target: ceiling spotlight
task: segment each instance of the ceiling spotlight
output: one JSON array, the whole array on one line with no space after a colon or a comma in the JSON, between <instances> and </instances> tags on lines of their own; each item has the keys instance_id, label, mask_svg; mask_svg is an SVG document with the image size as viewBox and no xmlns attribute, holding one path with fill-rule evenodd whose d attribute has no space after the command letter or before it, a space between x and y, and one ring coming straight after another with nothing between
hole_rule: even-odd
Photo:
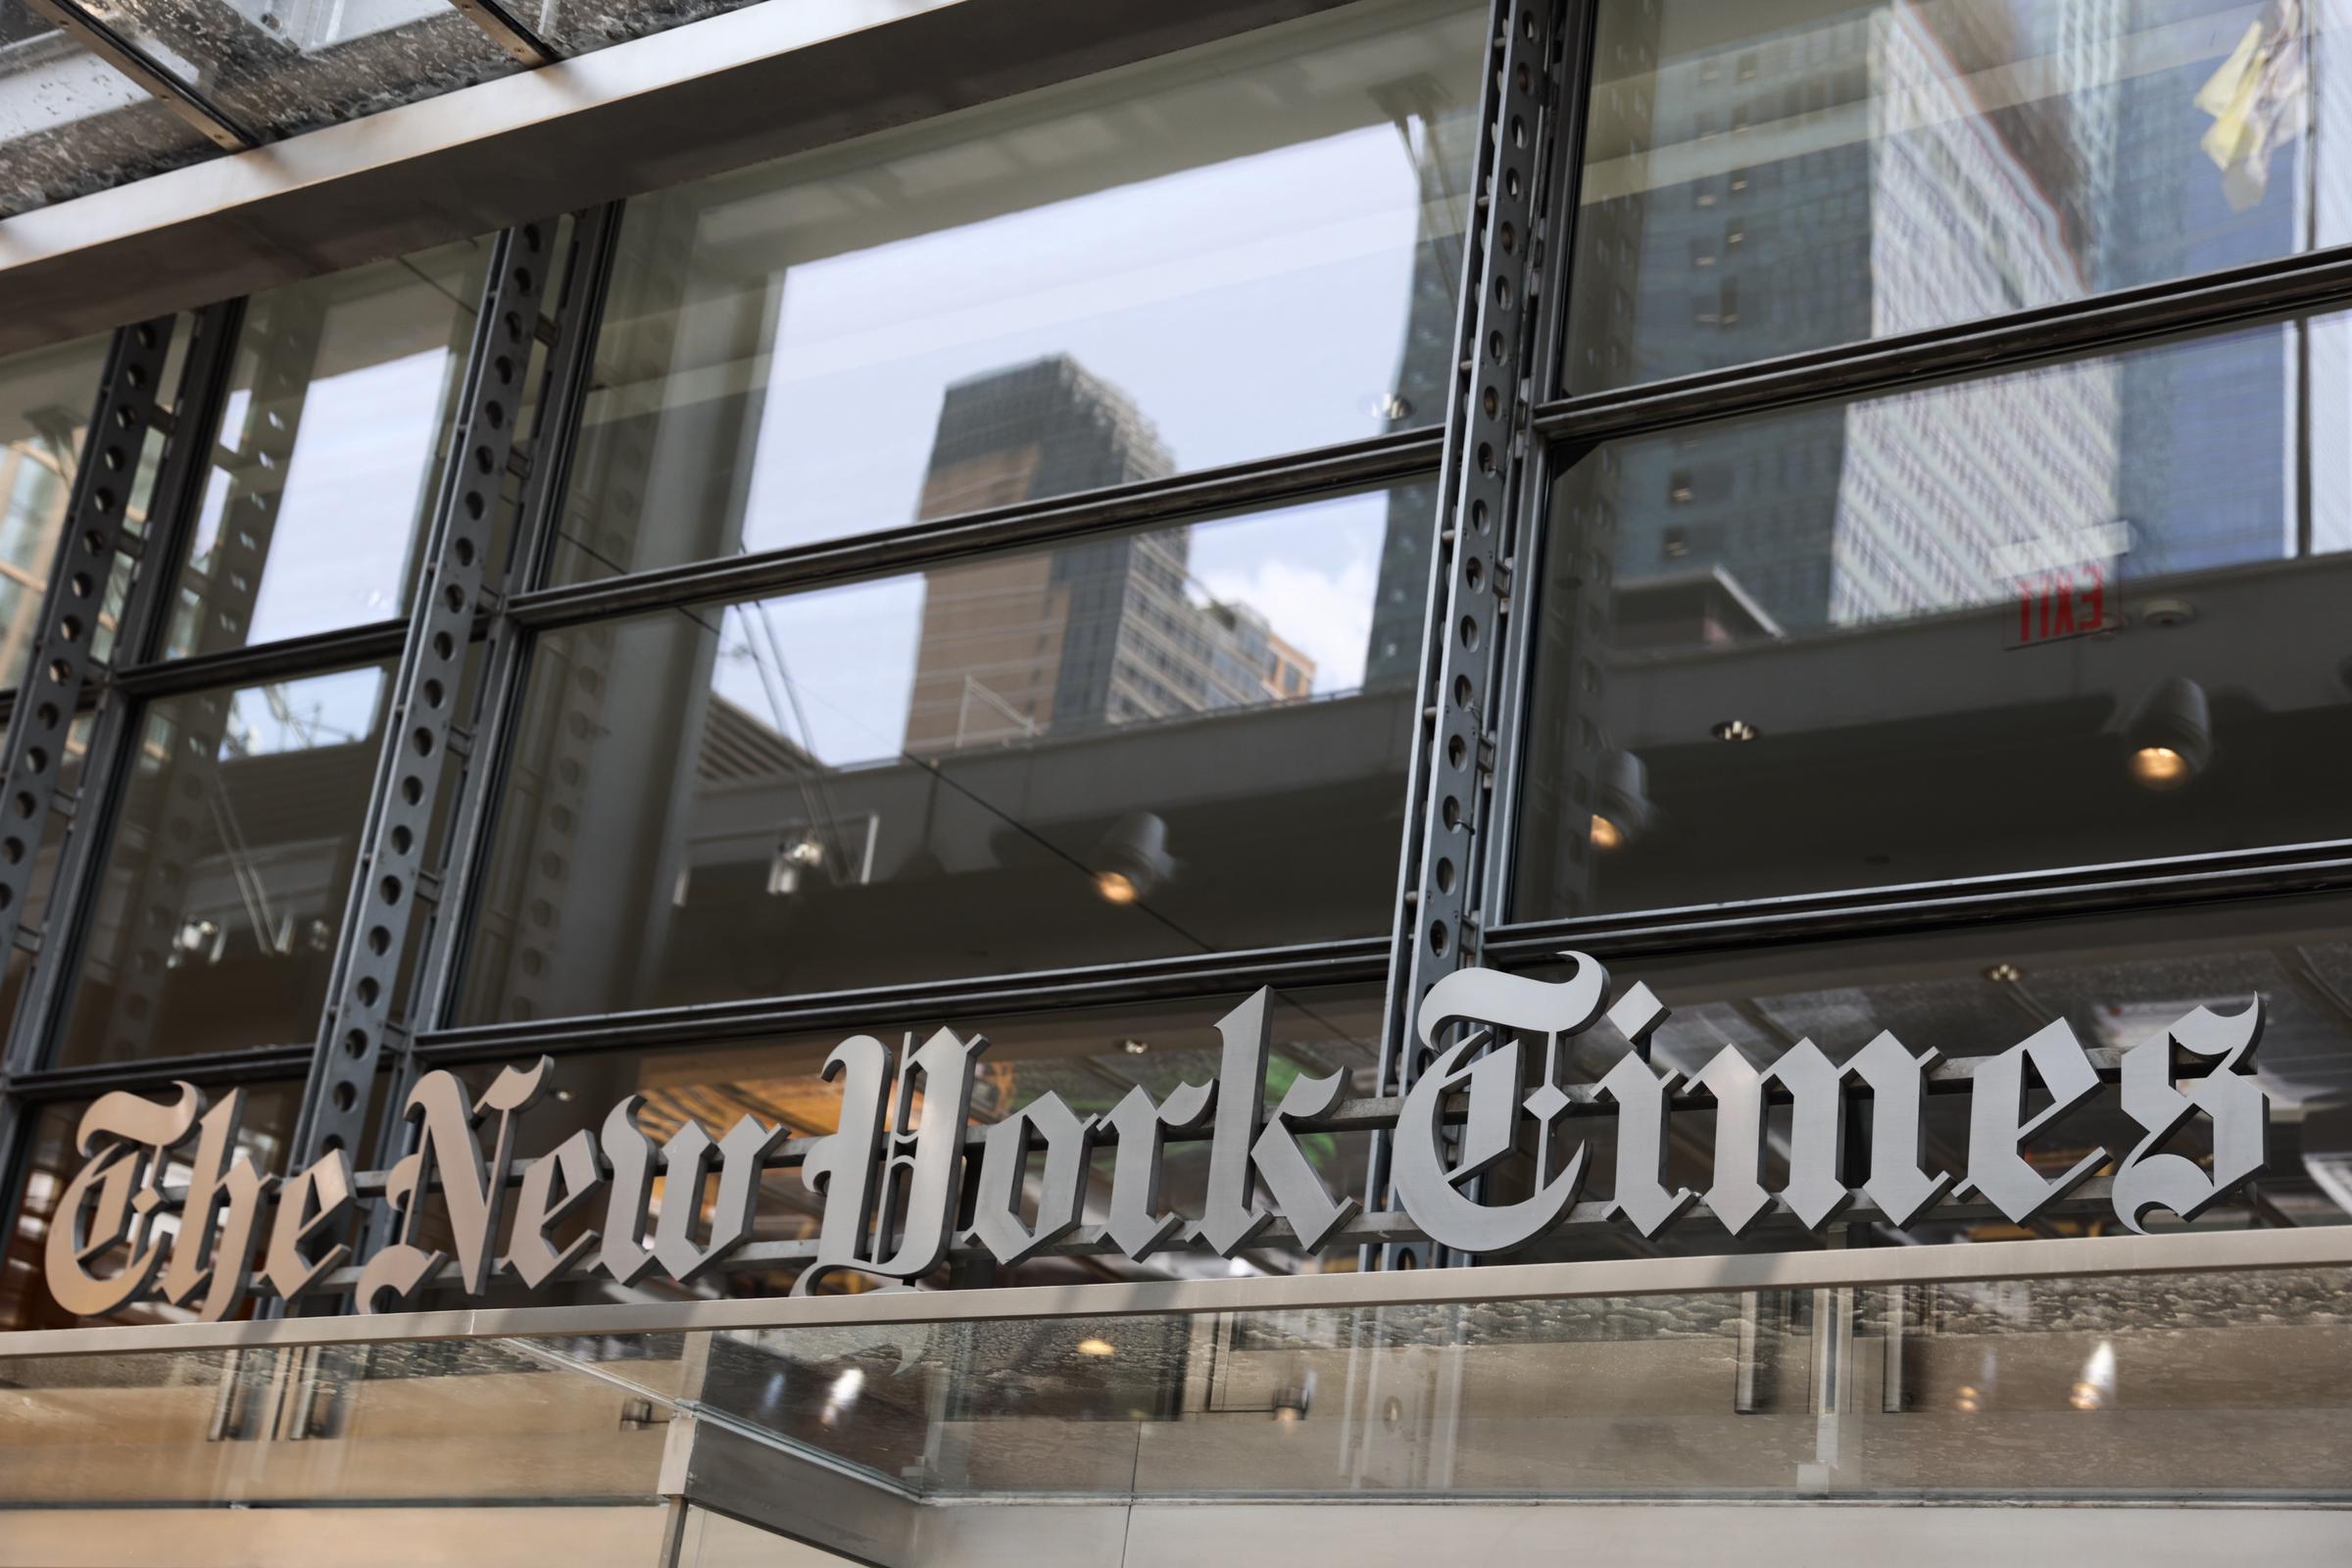
<instances>
[{"instance_id":1,"label":"ceiling spotlight","mask_svg":"<svg viewBox=\"0 0 2352 1568\"><path fill-rule=\"evenodd\" d=\"M1121 1042L1121 1050L1128 1055L1142 1055L1150 1050L1148 1043L1138 1039L1127 1039Z\"/></svg>"},{"instance_id":2,"label":"ceiling spotlight","mask_svg":"<svg viewBox=\"0 0 2352 1568\"><path fill-rule=\"evenodd\" d=\"M1092 860L1098 894L1107 903L1124 906L1138 902L1173 874L1177 863L1166 852L1167 829L1163 819L1152 812L1134 812L1121 817L1096 848Z\"/></svg>"},{"instance_id":3,"label":"ceiling spotlight","mask_svg":"<svg viewBox=\"0 0 2352 1568\"><path fill-rule=\"evenodd\" d=\"M1742 719L1734 718L1721 721L1714 725L1711 732L1717 740L1732 742L1748 742L1759 738L1761 732L1754 724Z\"/></svg>"},{"instance_id":4,"label":"ceiling spotlight","mask_svg":"<svg viewBox=\"0 0 2352 1568\"><path fill-rule=\"evenodd\" d=\"M2152 688L2133 710L2123 732L2127 766L2135 781L2151 790L2177 789L2192 781L2211 761L2213 743L2209 703L2201 686L2185 677L2172 676Z\"/></svg>"},{"instance_id":5,"label":"ceiling spotlight","mask_svg":"<svg viewBox=\"0 0 2352 1568\"><path fill-rule=\"evenodd\" d=\"M1098 1337L1090 1337L1079 1341L1075 1348L1079 1354L1095 1358L1105 1358L1115 1355L1115 1348L1108 1342Z\"/></svg>"},{"instance_id":6,"label":"ceiling spotlight","mask_svg":"<svg viewBox=\"0 0 2352 1568\"><path fill-rule=\"evenodd\" d=\"M1303 1421L1310 1412L1315 1390L1315 1374L1309 1370L1303 1376L1280 1389L1275 1396L1272 1406L1272 1418L1278 1424L1289 1425Z\"/></svg>"},{"instance_id":7,"label":"ceiling spotlight","mask_svg":"<svg viewBox=\"0 0 2352 1568\"><path fill-rule=\"evenodd\" d=\"M1593 849L1607 854L1637 842L1650 827L1655 811L1646 792L1646 769L1639 758L1628 752L1612 750L1601 764L1599 798L1589 831Z\"/></svg>"}]
</instances>

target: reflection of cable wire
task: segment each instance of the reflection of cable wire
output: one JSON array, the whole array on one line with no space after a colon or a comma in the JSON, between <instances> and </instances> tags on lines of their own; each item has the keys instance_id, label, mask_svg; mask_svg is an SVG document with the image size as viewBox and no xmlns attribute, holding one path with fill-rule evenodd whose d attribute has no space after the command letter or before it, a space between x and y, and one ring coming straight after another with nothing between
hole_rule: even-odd
<instances>
[{"instance_id":1,"label":"reflection of cable wire","mask_svg":"<svg viewBox=\"0 0 2352 1568\"><path fill-rule=\"evenodd\" d=\"M1082 858L948 775L936 763L895 746L891 753L897 760L924 770L935 782L951 790L1074 869L1092 889L1097 871ZM1204 955L1221 951L1217 945L1200 936L1141 897L1125 907L1143 911ZM1322 1026L1335 1040L1356 1045L1352 1035L1304 1004L1277 992L1277 1000ZM808 749L812 766L823 766L815 752L796 683L782 667L780 657L775 674L790 696L795 712L800 714L804 732L812 742ZM617 575L626 575L626 569L569 532L559 528L558 535ZM671 610L724 644L723 627L698 615L692 607L678 606ZM869 735L881 738L855 713L815 693L813 698ZM765 601L759 602L764 616Z\"/></svg>"},{"instance_id":2,"label":"reflection of cable wire","mask_svg":"<svg viewBox=\"0 0 2352 1568\"><path fill-rule=\"evenodd\" d=\"M757 615L738 612L741 617L754 622L766 641L774 679L771 687L768 665L761 662L759 646L747 637L744 648L759 671L780 731L785 718L772 687L780 686L801 732L802 746L811 764L798 773L795 781L802 794L804 808L813 824L832 839L826 873L837 886L844 881L848 864L847 843L839 828L839 813L824 781L812 728L801 703L797 686L789 677L780 641L767 615L767 601L756 601L750 608Z\"/></svg>"}]
</instances>

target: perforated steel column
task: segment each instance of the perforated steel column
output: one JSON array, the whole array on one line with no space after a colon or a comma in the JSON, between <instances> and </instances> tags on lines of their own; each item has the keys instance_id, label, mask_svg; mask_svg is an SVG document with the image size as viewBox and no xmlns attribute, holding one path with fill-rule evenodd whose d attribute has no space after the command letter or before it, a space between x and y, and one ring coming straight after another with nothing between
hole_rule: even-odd
<instances>
[{"instance_id":1,"label":"perforated steel column","mask_svg":"<svg viewBox=\"0 0 2352 1568\"><path fill-rule=\"evenodd\" d=\"M1531 460L1529 415L1542 390L1531 383L1531 368L1539 359L1534 303L1542 296L1551 156L1567 92L1568 3L1498 3L1493 11L1488 78L1482 99L1480 169L1465 262L1465 292L1448 409L1428 627L1421 663L1423 706L1412 767L1404 870L1400 886L1379 1089L1385 1096L1405 1092L1426 1062L1411 1026L1421 998L1441 977L1480 958L1487 839L1494 816L1498 709L1522 493ZM1426 1243L1366 1250L1367 1267L1412 1267L1458 1261ZM1367 1208L1392 1209L1387 1140L1374 1141Z\"/></svg>"},{"instance_id":2,"label":"perforated steel column","mask_svg":"<svg viewBox=\"0 0 2352 1568\"><path fill-rule=\"evenodd\" d=\"M0 755L6 794L0 798L0 954L15 946L48 816L53 809L73 810L77 803L56 783L72 725L95 665L94 639L109 581L120 556L137 551L125 521L144 442L157 417L157 395L176 322L167 316L117 332L81 456L35 639Z\"/></svg>"},{"instance_id":3,"label":"perforated steel column","mask_svg":"<svg viewBox=\"0 0 2352 1568\"><path fill-rule=\"evenodd\" d=\"M542 582L568 505L572 462L598 355L598 339L614 262L622 210L617 204L580 216L575 221L544 397L532 436L532 461L506 577L508 598ZM508 772L530 740L518 734L533 660L532 638L501 610L484 634L486 669L473 719L478 741L455 817L443 901L450 916L438 923L419 986L418 1017L445 1023L456 1005L475 924L484 918L479 893ZM531 874L560 880L575 870L577 819L558 797L552 779L544 784L532 821L508 823L508 830L531 834ZM557 720L565 733L598 722L588 669L574 665ZM549 932L536 928L514 937L514 960L527 975L528 941L548 941ZM522 918L539 903L539 893L525 889Z\"/></svg>"},{"instance_id":4,"label":"perforated steel column","mask_svg":"<svg viewBox=\"0 0 2352 1568\"><path fill-rule=\"evenodd\" d=\"M447 465L429 525L402 662L390 692L386 735L329 995L289 1169L336 1150L360 1150L374 1073L406 1054L406 1034L394 1025L395 993L411 944L419 940L418 902L435 900L439 881L426 873L424 858L453 745L463 750L471 740L453 720L476 614L482 610L485 571L554 251L555 220L541 220L509 230L498 237L467 361Z\"/></svg>"}]
</instances>

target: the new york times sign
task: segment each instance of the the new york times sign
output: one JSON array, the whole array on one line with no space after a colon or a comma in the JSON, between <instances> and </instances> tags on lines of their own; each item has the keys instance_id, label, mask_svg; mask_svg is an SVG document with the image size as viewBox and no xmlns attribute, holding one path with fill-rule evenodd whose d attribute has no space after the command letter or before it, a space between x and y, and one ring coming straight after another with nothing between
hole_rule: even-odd
<instances>
[{"instance_id":1,"label":"the new york times sign","mask_svg":"<svg viewBox=\"0 0 2352 1568\"><path fill-rule=\"evenodd\" d=\"M2120 1109L2142 1134L2129 1151L2094 1150L2052 1178L2027 1157L2032 1138L2103 1089L2094 1062L2062 1020L1973 1065L1965 1173L1936 1169L1926 1154L1924 1102L1939 1056L1884 1033L1839 1064L1807 1040L1761 1069L1728 1047L1689 1076L1652 1062L1646 1044L1666 1011L1640 984L1613 1000L1603 967L1573 954L1574 975L1557 984L1474 968L1431 989L1415 1022L1431 1056L1390 1124L1394 1196L1411 1224L1434 1241L1472 1253L1507 1252L1565 1217L1588 1173L1590 1116L1614 1116L1611 1218L1651 1238L1702 1201L1716 1223L1739 1235L1778 1201L1806 1226L1823 1227L1863 1197L1886 1222L1906 1227L1946 1197L1972 1197L2024 1224L2111 1162L2114 1211L2133 1231L2156 1209L2193 1218L2264 1166L2268 1101L2251 1074L2262 1006L2221 1016L2200 1006L2120 1056ZM398 1309L454 1265L457 1289L475 1295L506 1274L529 1288L587 1270L626 1285L656 1271L684 1283L722 1263L753 1236L762 1168L786 1133L747 1115L717 1139L691 1121L659 1146L637 1125L637 1096L515 1174L516 1122L551 1085L552 1060L504 1069L477 1100L448 1071L422 1077L405 1104L414 1148L384 1181L391 1243L352 1258L357 1182L341 1152L284 1178L264 1174L238 1150L241 1093L213 1103L184 1083L169 1104L116 1092L97 1100L78 1124L82 1167L65 1192L45 1247L49 1288L68 1311L98 1316L149 1296L220 1320L257 1287L297 1298L355 1265L360 1310ZM904 1054L865 1035L842 1042L823 1069L844 1088L838 1130L808 1148L799 1178L821 1202L822 1230L796 1291L844 1270L905 1282L932 1272L958 1241L1012 1264L1100 1217L1105 1242L1137 1260L1180 1242L1233 1256L1281 1219L1310 1252L1334 1241L1359 1206L1328 1190L1297 1140L1343 1100L1344 1075L1294 1081L1275 1105L1265 1103L1270 994L1262 990L1222 1019L1220 1075L1158 1100L1139 1086L1104 1116L1081 1117L1049 1093L969 1141L963 1136L983 1041L943 1029ZM1211 1166L1201 1214L1163 1212L1158 1188L1165 1140L1207 1134ZM1713 1166L1704 1193L1666 1185L1665 1152L1674 1116L1711 1113ZM1634 1048L1590 1084L1561 1083L1564 1044L1605 1016ZM1535 1152L1538 1177L1514 1201L1491 1201L1474 1178L1515 1150ZM1767 1110L1789 1104L1786 1185L1766 1190ZM2200 1111L2210 1126L2210 1154L2195 1158L2168 1147ZM1869 1127L1865 1171L1849 1171L1842 1140L1855 1115ZM1112 1150L1108 1193L1090 1193L1092 1152Z\"/></svg>"}]
</instances>

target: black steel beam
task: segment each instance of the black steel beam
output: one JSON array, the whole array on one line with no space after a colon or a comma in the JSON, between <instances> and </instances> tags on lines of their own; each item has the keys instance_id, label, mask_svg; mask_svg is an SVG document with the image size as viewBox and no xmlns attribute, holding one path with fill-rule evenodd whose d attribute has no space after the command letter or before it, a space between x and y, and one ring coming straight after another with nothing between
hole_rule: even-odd
<instances>
[{"instance_id":1,"label":"black steel beam","mask_svg":"<svg viewBox=\"0 0 2352 1568\"><path fill-rule=\"evenodd\" d=\"M881 1028L895 1021L1053 1010L1242 994L1263 985L1286 989L1377 982L1387 971L1388 942L1382 936L1296 947L1196 956L1091 967L873 988L624 1013L448 1028L419 1035L415 1054L432 1065L504 1058L526 1053L562 1054L757 1039L784 1032L845 1027Z\"/></svg>"},{"instance_id":2,"label":"black steel beam","mask_svg":"<svg viewBox=\"0 0 2352 1568\"><path fill-rule=\"evenodd\" d=\"M1986 320L1970 320L1922 331L1852 343L1604 392L1545 401L1535 413L1535 428L1544 438L1580 445L1803 403L1889 392L2074 358L2160 337L2253 324L2352 301L2352 246L2338 246L2182 279L2088 297Z\"/></svg>"},{"instance_id":3,"label":"black steel beam","mask_svg":"<svg viewBox=\"0 0 2352 1568\"><path fill-rule=\"evenodd\" d=\"M516 621L540 631L612 616L692 604L761 597L865 577L912 572L988 552L1108 530L1183 522L1426 474L1436 468L1443 433L1435 429L1397 432L1354 443L1070 496L1045 499L836 540L690 564L518 595L510 607Z\"/></svg>"},{"instance_id":4,"label":"black steel beam","mask_svg":"<svg viewBox=\"0 0 2352 1568\"><path fill-rule=\"evenodd\" d=\"M389 619L283 640L167 660L148 661L119 668L112 680L117 689L149 700L206 690L236 688L302 677L352 666L397 660L406 644L407 621Z\"/></svg>"},{"instance_id":5,"label":"black steel beam","mask_svg":"<svg viewBox=\"0 0 2352 1568\"><path fill-rule=\"evenodd\" d=\"M299 1163L365 1146L371 1089L379 1067L401 1065L407 1036L397 1014L405 957L426 929L423 909L435 902L426 849L453 755L470 742L455 721L470 636L483 600L502 486L519 420L537 324L557 250L557 222L547 219L507 230L496 239L465 369L442 480L426 529L404 653L388 698L386 733L292 1154Z\"/></svg>"}]
</instances>

